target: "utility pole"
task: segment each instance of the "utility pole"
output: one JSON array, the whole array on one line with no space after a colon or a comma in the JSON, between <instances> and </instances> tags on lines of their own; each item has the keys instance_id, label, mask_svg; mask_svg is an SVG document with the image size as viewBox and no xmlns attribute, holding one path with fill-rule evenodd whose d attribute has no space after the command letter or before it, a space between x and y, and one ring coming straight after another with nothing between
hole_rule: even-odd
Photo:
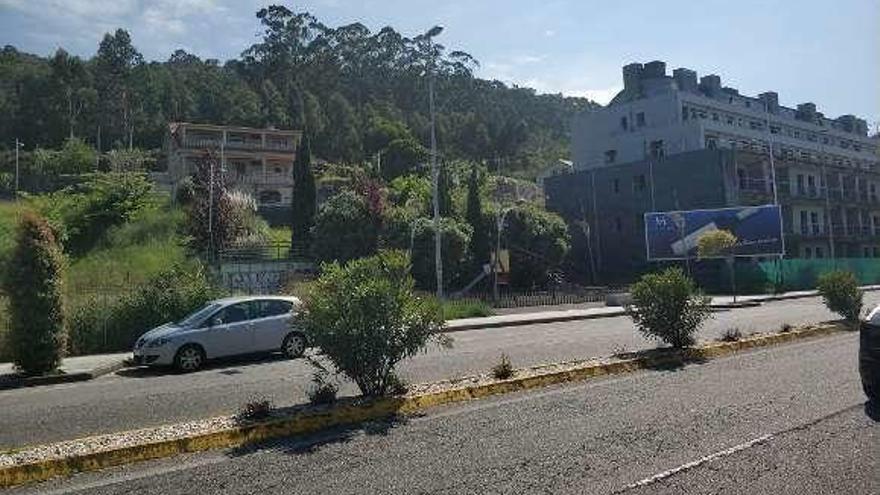
<instances>
[{"instance_id":1,"label":"utility pole","mask_svg":"<svg viewBox=\"0 0 880 495\"><path fill-rule=\"evenodd\" d=\"M15 180L14 197L17 202L19 195L18 193L19 189L20 174L19 161L19 150L23 145L17 137L15 140Z\"/></svg>"},{"instance_id":2,"label":"utility pole","mask_svg":"<svg viewBox=\"0 0 880 495\"><path fill-rule=\"evenodd\" d=\"M428 70L429 87L430 127L432 183L433 201L433 222L435 233L435 259L437 294L438 299L443 299L443 272L441 250L440 214L439 207L439 168L437 162L436 137L435 127L436 127L434 98L435 60L432 38L440 34L443 30L443 26L435 26L422 36L427 41L427 45L430 51L430 66Z\"/></svg>"}]
</instances>

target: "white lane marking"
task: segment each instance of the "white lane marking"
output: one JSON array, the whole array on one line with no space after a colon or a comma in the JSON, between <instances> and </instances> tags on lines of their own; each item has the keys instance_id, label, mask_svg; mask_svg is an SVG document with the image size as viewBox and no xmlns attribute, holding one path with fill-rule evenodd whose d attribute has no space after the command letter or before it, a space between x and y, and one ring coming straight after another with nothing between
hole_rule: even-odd
<instances>
[{"instance_id":1,"label":"white lane marking","mask_svg":"<svg viewBox=\"0 0 880 495\"><path fill-rule=\"evenodd\" d=\"M715 453L708 455L696 460L662 472L629 485L615 493L620 493L644 486L652 484L670 477L680 472L694 468L711 461L719 458L728 456L740 451L744 450L772 439L775 435L771 434L767 434L762 436Z\"/></svg>"}]
</instances>

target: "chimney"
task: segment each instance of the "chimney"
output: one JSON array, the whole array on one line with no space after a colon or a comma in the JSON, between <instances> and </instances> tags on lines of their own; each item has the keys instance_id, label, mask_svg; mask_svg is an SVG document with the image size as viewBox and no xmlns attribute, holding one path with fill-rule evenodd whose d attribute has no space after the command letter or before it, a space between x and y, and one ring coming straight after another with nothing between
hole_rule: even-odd
<instances>
[{"instance_id":1,"label":"chimney","mask_svg":"<svg viewBox=\"0 0 880 495\"><path fill-rule=\"evenodd\" d=\"M816 122L816 105L810 101L806 103L798 104L795 117L799 120L810 122Z\"/></svg>"},{"instance_id":2,"label":"chimney","mask_svg":"<svg viewBox=\"0 0 880 495\"><path fill-rule=\"evenodd\" d=\"M666 66L665 62L656 60L647 63L644 65L643 76L641 76L645 79L649 79L666 77Z\"/></svg>"},{"instance_id":3,"label":"chimney","mask_svg":"<svg viewBox=\"0 0 880 495\"><path fill-rule=\"evenodd\" d=\"M698 88L697 79L697 75L695 71L685 68L678 68L673 71L673 77L679 90L689 92L697 92Z\"/></svg>"},{"instance_id":4,"label":"chimney","mask_svg":"<svg viewBox=\"0 0 880 495\"><path fill-rule=\"evenodd\" d=\"M700 78L700 89L707 95L711 97L717 97L721 92L721 81L718 75L711 74Z\"/></svg>"},{"instance_id":5,"label":"chimney","mask_svg":"<svg viewBox=\"0 0 880 495\"><path fill-rule=\"evenodd\" d=\"M769 91L760 94L759 98L763 103L766 107L767 111L774 114L778 112L779 105L778 100L778 94L775 92Z\"/></svg>"},{"instance_id":6,"label":"chimney","mask_svg":"<svg viewBox=\"0 0 880 495\"><path fill-rule=\"evenodd\" d=\"M624 91L628 93L639 94L641 91L641 87L640 83L644 66L640 63L631 63L624 66L623 71Z\"/></svg>"}]
</instances>

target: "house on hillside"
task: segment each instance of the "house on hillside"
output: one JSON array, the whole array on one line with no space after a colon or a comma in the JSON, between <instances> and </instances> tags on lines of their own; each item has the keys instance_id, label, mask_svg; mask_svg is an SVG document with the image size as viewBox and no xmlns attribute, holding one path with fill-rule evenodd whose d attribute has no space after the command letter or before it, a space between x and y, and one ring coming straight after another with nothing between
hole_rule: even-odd
<instances>
[{"instance_id":1,"label":"house on hillside","mask_svg":"<svg viewBox=\"0 0 880 495\"><path fill-rule=\"evenodd\" d=\"M224 126L176 122L169 124L165 142L168 165L168 174L172 192L175 193L182 180L194 173L197 162L208 149L216 153L223 168L230 188L251 194L255 199L262 215L269 217L283 215L283 211L289 211L293 186L292 169L302 132L297 130L263 129L235 126Z\"/></svg>"}]
</instances>

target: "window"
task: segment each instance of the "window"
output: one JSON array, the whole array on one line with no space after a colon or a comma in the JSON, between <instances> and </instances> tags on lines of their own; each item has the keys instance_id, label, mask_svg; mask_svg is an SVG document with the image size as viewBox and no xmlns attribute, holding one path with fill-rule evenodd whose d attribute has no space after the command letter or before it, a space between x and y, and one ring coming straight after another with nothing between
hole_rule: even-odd
<instances>
[{"instance_id":1,"label":"window","mask_svg":"<svg viewBox=\"0 0 880 495\"><path fill-rule=\"evenodd\" d=\"M745 106L747 107L751 107L751 101L747 100L745 102Z\"/></svg>"},{"instance_id":2,"label":"window","mask_svg":"<svg viewBox=\"0 0 880 495\"><path fill-rule=\"evenodd\" d=\"M747 189L747 182L746 173L744 169L738 168L737 171L737 175L739 186L739 188L743 190Z\"/></svg>"},{"instance_id":3,"label":"window","mask_svg":"<svg viewBox=\"0 0 880 495\"><path fill-rule=\"evenodd\" d=\"M817 246L816 248L815 246L815 257L818 258L824 258L824 251L822 247Z\"/></svg>"},{"instance_id":4,"label":"window","mask_svg":"<svg viewBox=\"0 0 880 495\"><path fill-rule=\"evenodd\" d=\"M283 168L275 166L274 169L275 174L280 174L282 173L282 169Z\"/></svg>"},{"instance_id":5,"label":"window","mask_svg":"<svg viewBox=\"0 0 880 495\"><path fill-rule=\"evenodd\" d=\"M802 174L798 174L796 178L797 190L797 194L801 195L805 195L804 175Z\"/></svg>"},{"instance_id":6,"label":"window","mask_svg":"<svg viewBox=\"0 0 880 495\"><path fill-rule=\"evenodd\" d=\"M719 120L719 116L718 113L712 113L712 119L713 121L717 121Z\"/></svg>"},{"instance_id":7,"label":"window","mask_svg":"<svg viewBox=\"0 0 880 495\"><path fill-rule=\"evenodd\" d=\"M622 232L622 221L620 217L615 217L615 230L618 232Z\"/></svg>"},{"instance_id":8,"label":"window","mask_svg":"<svg viewBox=\"0 0 880 495\"><path fill-rule=\"evenodd\" d=\"M644 191L646 188L646 180L644 174L640 174L633 177L633 190L637 192Z\"/></svg>"},{"instance_id":9,"label":"window","mask_svg":"<svg viewBox=\"0 0 880 495\"><path fill-rule=\"evenodd\" d=\"M643 127L646 125L645 114L644 112L640 112L636 114L637 126L639 127Z\"/></svg>"},{"instance_id":10,"label":"window","mask_svg":"<svg viewBox=\"0 0 880 495\"><path fill-rule=\"evenodd\" d=\"M620 182L618 178L614 178L612 184L613 193L618 194L620 193Z\"/></svg>"},{"instance_id":11,"label":"window","mask_svg":"<svg viewBox=\"0 0 880 495\"><path fill-rule=\"evenodd\" d=\"M608 164L614 163L616 161L616 157L617 151L615 150L607 150L604 155L605 159L605 163Z\"/></svg>"},{"instance_id":12,"label":"window","mask_svg":"<svg viewBox=\"0 0 880 495\"><path fill-rule=\"evenodd\" d=\"M812 249L809 247L804 247L804 258L806 258L808 259L812 257Z\"/></svg>"},{"instance_id":13,"label":"window","mask_svg":"<svg viewBox=\"0 0 880 495\"><path fill-rule=\"evenodd\" d=\"M800 138L800 132L796 130L795 130L793 134L794 137L796 138Z\"/></svg>"},{"instance_id":14,"label":"window","mask_svg":"<svg viewBox=\"0 0 880 495\"><path fill-rule=\"evenodd\" d=\"M620 123L621 127L623 130L627 130L628 128L628 126L627 117L623 116L622 118L621 116Z\"/></svg>"},{"instance_id":15,"label":"window","mask_svg":"<svg viewBox=\"0 0 880 495\"><path fill-rule=\"evenodd\" d=\"M733 117L728 116L726 120L728 125L732 125L734 124L734 120Z\"/></svg>"},{"instance_id":16,"label":"window","mask_svg":"<svg viewBox=\"0 0 880 495\"><path fill-rule=\"evenodd\" d=\"M804 211L800 211L799 215L800 223L800 228L801 234L807 235L808 231L808 212Z\"/></svg>"},{"instance_id":17,"label":"window","mask_svg":"<svg viewBox=\"0 0 880 495\"><path fill-rule=\"evenodd\" d=\"M279 203L283 200L280 192L275 190L266 190L259 193L259 203L264 204L272 204Z\"/></svg>"},{"instance_id":18,"label":"window","mask_svg":"<svg viewBox=\"0 0 880 495\"><path fill-rule=\"evenodd\" d=\"M658 159L663 158L664 154L664 145L663 140L655 140L650 143L650 153L652 158Z\"/></svg>"},{"instance_id":19,"label":"window","mask_svg":"<svg viewBox=\"0 0 880 495\"><path fill-rule=\"evenodd\" d=\"M292 312L293 306L291 302L280 300L263 300L256 302L258 307L256 318L262 318L282 315Z\"/></svg>"},{"instance_id":20,"label":"window","mask_svg":"<svg viewBox=\"0 0 880 495\"><path fill-rule=\"evenodd\" d=\"M707 137L706 140L706 148L711 149L717 149L717 138L713 137Z\"/></svg>"},{"instance_id":21,"label":"window","mask_svg":"<svg viewBox=\"0 0 880 495\"><path fill-rule=\"evenodd\" d=\"M682 120L688 120L688 108L685 106L683 106L682 109Z\"/></svg>"},{"instance_id":22,"label":"window","mask_svg":"<svg viewBox=\"0 0 880 495\"><path fill-rule=\"evenodd\" d=\"M870 257L870 252L869 247L863 247L863 257L868 258Z\"/></svg>"},{"instance_id":23,"label":"window","mask_svg":"<svg viewBox=\"0 0 880 495\"><path fill-rule=\"evenodd\" d=\"M242 302L224 308L217 312L211 319L213 322L219 320L218 324L222 324L224 325L242 322L251 319L254 312L253 303L251 302Z\"/></svg>"},{"instance_id":24,"label":"window","mask_svg":"<svg viewBox=\"0 0 880 495\"><path fill-rule=\"evenodd\" d=\"M811 227L811 231L814 235L818 235L820 232L820 228L818 218L818 212L811 212L810 215Z\"/></svg>"},{"instance_id":25,"label":"window","mask_svg":"<svg viewBox=\"0 0 880 495\"><path fill-rule=\"evenodd\" d=\"M781 132L781 128L779 126L775 126L771 125L770 128L771 135L772 134L778 134Z\"/></svg>"}]
</instances>

